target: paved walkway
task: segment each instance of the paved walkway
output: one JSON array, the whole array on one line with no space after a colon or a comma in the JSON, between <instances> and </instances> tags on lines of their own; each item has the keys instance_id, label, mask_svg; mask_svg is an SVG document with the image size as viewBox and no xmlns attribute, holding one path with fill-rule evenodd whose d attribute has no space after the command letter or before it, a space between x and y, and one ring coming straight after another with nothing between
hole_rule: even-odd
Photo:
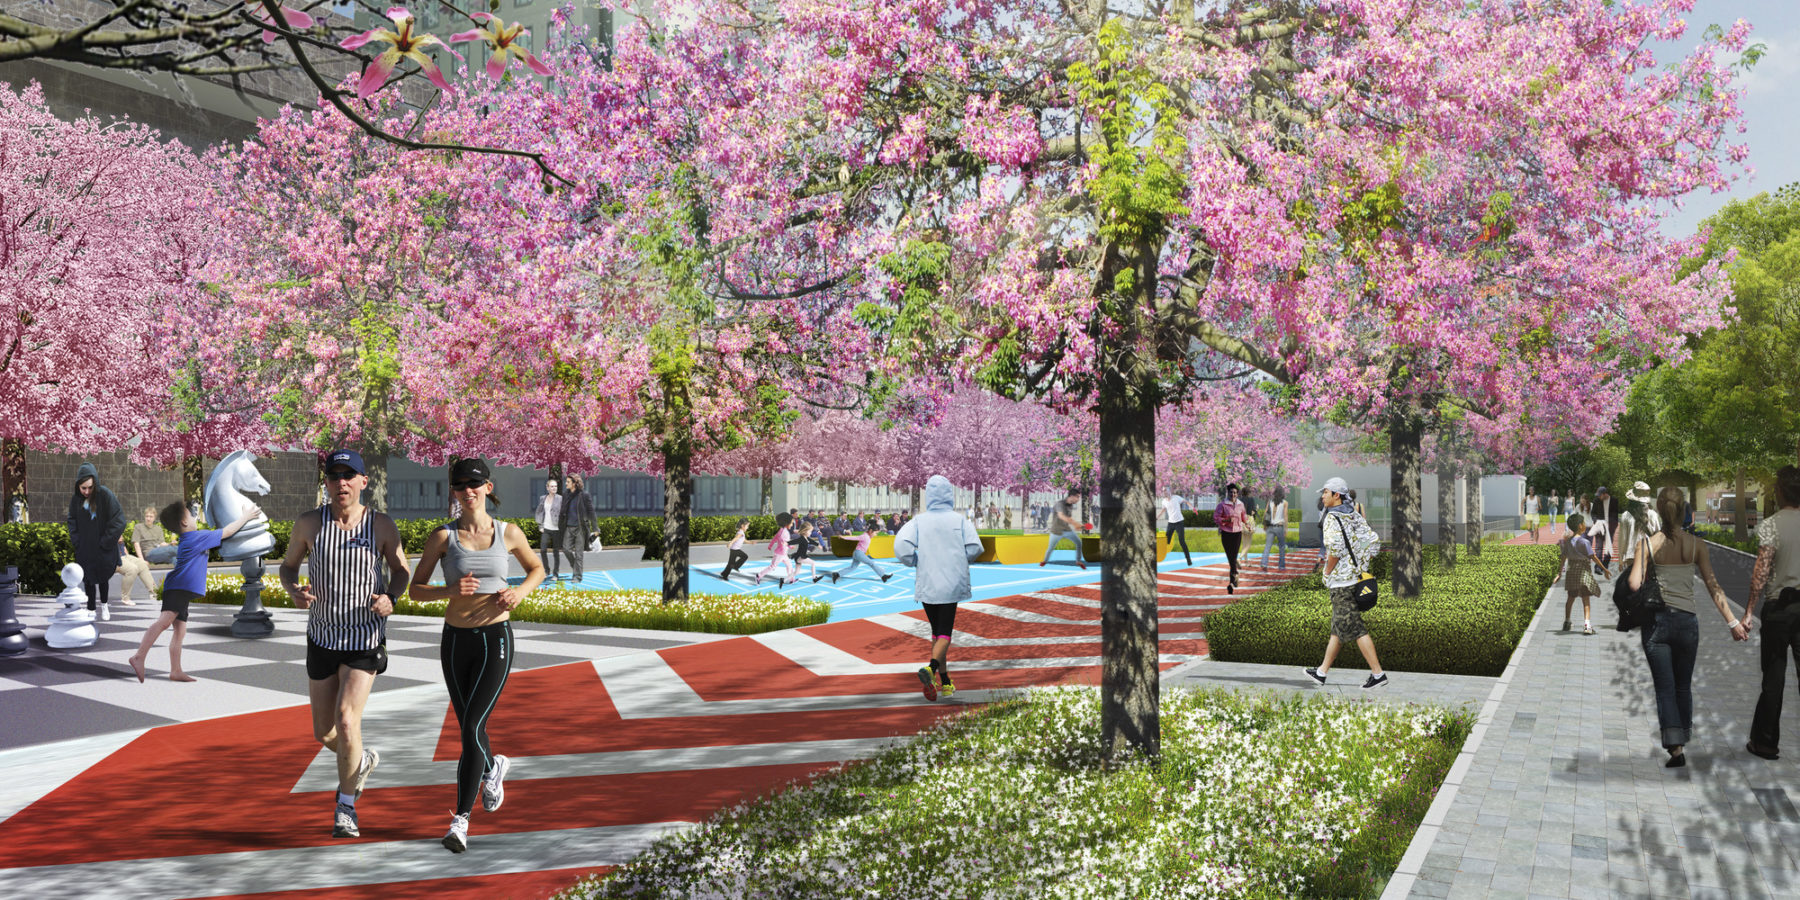
<instances>
[{"instance_id":1,"label":"paved walkway","mask_svg":"<svg viewBox=\"0 0 1800 900\"><path fill-rule=\"evenodd\" d=\"M1595 610L1596 636L1560 631L1564 593L1552 587L1496 703L1490 703L1472 741L1480 741L1452 773L1384 898L1587 898L1682 897L1745 900L1800 897L1800 821L1793 792L1800 787L1800 751L1791 746L1778 763L1757 759L1743 750L1759 684L1758 640L1735 645L1708 603L1702 611L1700 653L1694 681L1695 727L1687 768L1667 770L1658 740L1653 691L1636 633L1617 633L1608 585ZM1740 601L1748 592L1749 556L1714 546L1710 554L1728 596ZM1800 736L1800 705L1790 696L1782 722L1785 735Z\"/></svg>"},{"instance_id":2,"label":"paved walkway","mask_svg":"<svg viewBox=\"0 0 1800 900\"><path fill-rule=\"evenodd\" d=\"M445 692L438 682L387 690L372 696L365 719L365 738L384 758L360 802L363 836L353 841L330 838L334 761L311 740L309 711L301 704L1 752L0 897L62 898L247 896L429 898L539 896L628 859L661 834L848 760L864 758L956 711L1025 685L1099 682L1099 586L1084 583L963 605L951 669L960 690L953 702L925 703L913 674L928 654L930 631L918 609L775 633L657 649L514 672L489 725L495 750L514 758L504 809L474 815L468 853L452 856L437 843L447 825L459 743ZM1205 655L1202 614L1298 575L1316 562L1316 553L1300 552L1286 574L1247 570L1239 594L1226 594L1223 563L1159 573L1161 667L1168 672Z\"/></svg>"}]
</instances>

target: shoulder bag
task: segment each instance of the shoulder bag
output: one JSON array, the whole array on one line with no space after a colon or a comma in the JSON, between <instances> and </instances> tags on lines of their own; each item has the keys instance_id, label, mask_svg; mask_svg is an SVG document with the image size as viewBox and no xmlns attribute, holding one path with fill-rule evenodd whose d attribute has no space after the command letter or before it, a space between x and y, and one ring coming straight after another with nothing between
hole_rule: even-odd
<instances>
[{"instance_id":1,"label":"shoulder bag","mask_svg":"<svg viewBox=\"0 0 1800 900\"><path fill-rule=\"evenodd\" d=\"M1374 576L1365 570L1357 559L1343 523L1343 515L1334 515L1345 542L1345 550L1350 556L1354 567L1360 571L1360 579L1350 586L1357 611L1367 611L1378 604L1378 585Z\"/></svg>"},{"instance_id":2,"label":"shoulder bag","mask_svg":"<svg viewBox=\"0 0 1800 900\"><path fill-rule=\"evenodd\" d=\"M1641 586L1634 592L1630 587L1630 577L1636 561L1634 552L1632 559L1623 566L1615 584L1614 601L1619 613L1619 630L1626 631L1654 620L1655 614L1667 608L1660 589L1653 556L1646 547L1647 568ZM1639 537L1640 542L1648 543L1648 537Z\"/></svg>"}]
</instances>

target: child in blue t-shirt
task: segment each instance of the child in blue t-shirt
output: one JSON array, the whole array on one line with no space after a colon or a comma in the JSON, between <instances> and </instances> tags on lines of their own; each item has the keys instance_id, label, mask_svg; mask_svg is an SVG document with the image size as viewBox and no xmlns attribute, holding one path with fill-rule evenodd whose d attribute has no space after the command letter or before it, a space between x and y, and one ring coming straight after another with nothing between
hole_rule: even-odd
<instances>
[{"instance_id":1,"label":"child in blue t-shirt","mask_svg":"<svg viewBox=\"0 0 1800 900\"><path fill-rule=\"evenodd\" d=\"M180 660L181 646L185 635L190 603L204 596L209 551L219 546L262 512L253 504L242 517L219 530L200 530L192 512L179 501L163 507L158 519L164 528L178 535L175 566L163 583L161 612L156 620L147 630L136 653L128 660L139 681L144 682L146 677L145 662L149 651L163 631L173 625L174 631L170 646L170 680L178 682L192 682L197 680L183 672Z\"/></svg>"}]
</instances>

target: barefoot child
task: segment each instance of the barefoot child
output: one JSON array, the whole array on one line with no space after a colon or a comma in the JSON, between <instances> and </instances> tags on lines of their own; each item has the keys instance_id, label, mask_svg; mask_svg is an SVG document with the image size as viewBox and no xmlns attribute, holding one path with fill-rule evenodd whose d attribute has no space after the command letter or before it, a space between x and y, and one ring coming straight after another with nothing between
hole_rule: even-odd
<instances>
[{"instance_id":1,"label":"barefoot child","mask_svg":"<svg viewBox=\"0 0 1800 900\"><path fill-rule=\"evenodd\" d=\"M236 533L246 524L261 514L260 508L253 504L242 517L219 530L200 530L191 512L179 501L162 508L159 517L163 527L178 534L176 563L163 584L161 614L147 630L138 649L129 662L139 681L144 682L146 677L145 662L149 651L163 631L173 625L174 631L170 646L170 680L178 682L192 682L197 680L183 672L180 657L191 602L204 596L208 552Z\"/></svg>"}]
</instances>

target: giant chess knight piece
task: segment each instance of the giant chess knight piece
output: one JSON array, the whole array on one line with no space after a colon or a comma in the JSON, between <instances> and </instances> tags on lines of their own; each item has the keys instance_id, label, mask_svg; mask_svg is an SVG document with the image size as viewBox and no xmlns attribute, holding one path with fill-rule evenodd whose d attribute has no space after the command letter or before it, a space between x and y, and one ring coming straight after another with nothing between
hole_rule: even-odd
<instances>
[{"instance_id":1,"label":"giant chess knight piece","mask_svg":"<svg viewBox=\"0 0 1800 900\"><path fill-rule=\"evenodd\" d=\"M25 626L16 616L15 603L18 571L16 567L0 568L0 656L9 656L24 653L28 648L28 642L24 634Z\"/></svg>"},{"instance_id":2,"label":"giant chess knight piece","mask_svg":"<svg viewBox=\"0 0 1800 900\"><path fill-rule=\"evenodd\" d=\"M233 618L232 633L236 637L257 638L272 635L274 628L272 615L261 605L262 578L265 570L261 557L274 549L275 541L267 515L259 514L219 547L220 558L226 562L243 561L240 570L244 577L245 604ZM235 451L222 459L209 476L204 488L205 520L216 528L235 521L253 505L244 491L266 496L271 487L254 466L255 457L247 451Z\"/></svg>"},{"instance_id":3,"label":"giant chess knight piece","mask_svg":"<svg viewBox=\"0 0 1800 900\"><path fill-rule=\"evenodd\" d=\"M78 564L71 563L62 568L61 577L66 588L56 597L64 606L55 615L46 631L45 639L50 648L71 649L89 647L97 642L97 629L94 623L94 613L86 608L88 597L82 586L84 572Z\"/></svg>"}]
</instances>

